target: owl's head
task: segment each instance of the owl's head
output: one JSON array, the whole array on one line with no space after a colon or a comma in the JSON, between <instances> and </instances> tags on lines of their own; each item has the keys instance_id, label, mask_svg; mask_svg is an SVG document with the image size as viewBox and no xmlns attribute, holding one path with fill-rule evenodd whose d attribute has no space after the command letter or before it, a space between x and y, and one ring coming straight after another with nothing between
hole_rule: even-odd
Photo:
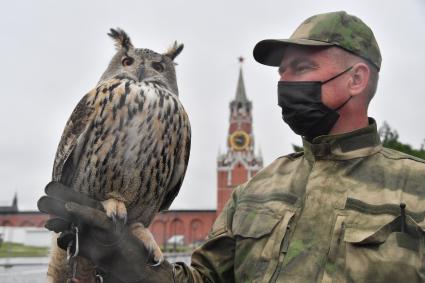
<instances>
[{"instance_id":1,"label":"owl's head","mask_svg":"<svg viewBox=\"0 0 425 283\"><path fill-rule=\"evenodd\" d=\"M108 67L101 77L100 81L108 80L117 76L127 77L139 82L144 81L160 81L169 87L170 91L178 95L178 90L176 81L175 66L174 59L179 55L183 48L183 44L178 44L176 42L165 52L160 54L148 49L140 48L134 48L128 35L122 30L118 28L116 29L111 29L109 35L115 42L117 52L113 57Z\"/></svg>"}]
</instances>

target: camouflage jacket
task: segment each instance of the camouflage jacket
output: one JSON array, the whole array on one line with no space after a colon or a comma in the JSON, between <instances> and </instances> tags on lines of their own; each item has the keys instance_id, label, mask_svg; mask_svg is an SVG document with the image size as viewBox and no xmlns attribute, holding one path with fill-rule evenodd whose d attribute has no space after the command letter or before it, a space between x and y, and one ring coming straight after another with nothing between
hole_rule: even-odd
<instances>
[{"instance_id":1,"label":"camouflage jacket","mask_svg":"<svg viewBox=\"0 0 425 283\"><path fill-rule=\"evenodd\" d=\"M318 137L311 143L304 141L304 151L279 158L245 184L235 189L231 199L215 223L206 242L193 253L191 267L181 264L174 264L176 282L397 282L425 282L425 248L424 244L425 214L425 161L381 146L375 123L372 119L368 127L344 134ZM405 210L401 208L400 203L406 204Z\"/></svg>"}]
</instances>

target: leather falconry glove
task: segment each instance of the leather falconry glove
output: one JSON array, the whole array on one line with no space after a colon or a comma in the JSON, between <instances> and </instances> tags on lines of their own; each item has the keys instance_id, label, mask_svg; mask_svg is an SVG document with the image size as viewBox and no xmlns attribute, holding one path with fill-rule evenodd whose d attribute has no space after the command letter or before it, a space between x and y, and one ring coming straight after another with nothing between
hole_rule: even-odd
<instances>
[{"instance_id":1,"label":"leather falconry glove","mask_svg":"<svg viewBox=\"0 0 425 283\"><path fill-rule=\"evenodd\" d=\"M134 236L128 226L122 225L118 222L114 223L105 213L101 203L57 182L50 182L45 189L46 195L41 197L38 201L39 210L52 216L46 223L46 228L57 233L61 233L58 239L58 246L66 250L69 241L67 236L74 226L78 228L78 254L92 261L103 276L104 282L121 282L125 283L148 282L157 283L174 282L173 267L169 262L165 261L159 266L152 266L155 262L149 259L149 253L141 241Z\"/></svg>"}]
</instances>

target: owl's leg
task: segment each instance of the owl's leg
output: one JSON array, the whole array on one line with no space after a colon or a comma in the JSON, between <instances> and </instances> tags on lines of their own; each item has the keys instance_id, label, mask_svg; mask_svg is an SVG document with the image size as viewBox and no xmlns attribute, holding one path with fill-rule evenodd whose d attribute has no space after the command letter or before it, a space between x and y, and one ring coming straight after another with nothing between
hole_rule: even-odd
<instances>
[{"instance_id":1,"label":"owl's leg","mask_svg":"<svg viewBox=\"0 0 425 283\"><path fill-rule=\"evenodd\" d=\"M50 253L50 261L48 267L47 274L47 278L46 282L51 283L63 283L68 282L68 277L70 274L69 266L68 264L66 251L60 249L57 245L57 239L59 234L54 233ZM81 283L93 283L97 282L95 275L95 266L87 259L81 257L77 257L77 272L76 276Z\"/></svg>"},{"instance_id":2,"label":"owl's leg","mask_svg":"<svg viewBox=\"0 0 425 283\"><path fill-rule=\"evenodd\" d=\"M52 239L52 243L50 253L50 259L47 272L47 283L61 283L66 282L67 278L67 274L68 268L67 270L66 252L61 249L57 246L57 240L58 234L54 233Z\"/></svg>"},{"instance_id":3,"label":"owl's leg","mask_svg":"<svg viewBox=\"0 0 425 283\"><path fill-rule=\"evenodd\" d=\"M153 255L156 262L155 266L159 265L164 261L164 257L161 251L152 234L149 229L145 227L142 223L135 223L131 225L131 230L133 234L134 235L143 242L143 243L149 252L149 253Z\"/></svg>"},{"instance_id":4,"label":"owl's leg","mask_svg":"<svg viewBox=\"0 0 425 283\"><path fill-rule=\"evenodd\" d=\"M112 219L115 223L117 219L123 221L124 225L127 221L127 210L125 205L124 202L118 200L113 198L111 198L101 202L105 210L108 217L112 218Z\"/></svg>"}]
</instances>

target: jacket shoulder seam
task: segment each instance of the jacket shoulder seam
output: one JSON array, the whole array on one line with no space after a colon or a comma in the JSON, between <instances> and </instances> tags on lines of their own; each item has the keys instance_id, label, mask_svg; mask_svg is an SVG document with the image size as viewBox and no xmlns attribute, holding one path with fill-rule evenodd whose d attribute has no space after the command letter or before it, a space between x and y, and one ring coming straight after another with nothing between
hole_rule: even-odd
<instances>
[{"instance_id":1,"label":"jacket shoulder seam","mask_svg":"<svg viewBox=\"0 0 425 283\"><path fill-rule=\"evenodd\" d=\"M422 159L399 151L388 148L383 147L381 151L378 152L387 158L395 160L400 160L407 159L421 163L425 164L425 160Z\"/></svg>"},{"instance_id":2,"label":"jacket shoulder seam","mask_svg":"<svg viewBox=\"0 0 425 283\"><path fill-rule=\"evenodd\" d=\"M287 158L291 160L294 160L303 156L304 156L304 152L302 151L298 152L296 152L281 156L276 159L278 159Z\"/></svg>"}]
</instances>

